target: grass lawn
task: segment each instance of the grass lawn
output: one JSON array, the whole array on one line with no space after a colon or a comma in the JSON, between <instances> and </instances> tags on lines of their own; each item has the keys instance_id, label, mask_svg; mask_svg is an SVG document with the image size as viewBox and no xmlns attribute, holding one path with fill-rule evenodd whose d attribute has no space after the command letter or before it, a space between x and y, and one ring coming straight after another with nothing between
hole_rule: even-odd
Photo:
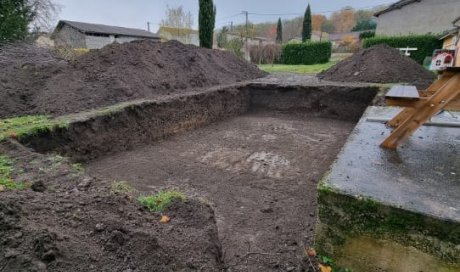
<instances>
[{"instance_id":1,"label":"grass lawn","mask_svg":"<svg viewBox=\"0 0 460 272\"><path fill-rule=\"evenodd\" d=\"M324 64L304 65L295 65L273 64L275 65L265 64L259 65L260 69L270 73L283 72L289 73L310 74L316 74L331 67L337 63L338 62L329 62Z\"/></svg>"}]
</instances>

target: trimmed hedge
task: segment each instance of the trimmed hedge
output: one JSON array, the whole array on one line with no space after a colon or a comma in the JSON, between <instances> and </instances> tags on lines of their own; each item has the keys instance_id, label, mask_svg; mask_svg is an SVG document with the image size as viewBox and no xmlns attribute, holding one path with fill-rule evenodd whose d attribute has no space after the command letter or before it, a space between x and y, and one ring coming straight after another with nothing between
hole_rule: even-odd
<instances>
[{"instance_id":1,"label":"trimmed hedge","mask_svg":"<svg viewBox=\"0 0 460 272\"><path fill-rule=\"evenodd\" d=\"M375 31L364 31L366 32L361 32L359 36L360 41L361 40L375 37Z\"/></svg>"},{"instance_id":2,"label":"trimmed hedge","mask_svg":"<svg viewBox=\"0 0 460 272\"><path fill-rule=\"evenodd\" d=\"M411 51L411 58L418 62L418 63L423 64L424 59L428 56L432 56L434 49L442 49L442 42L437 36L429 35L411 35L409 36L393 37L379 36L372 38L364 39L363 46L364 48L368 48L380 44L386 44L392 47L397 48L404 48L409 47L418 48L418 51Z\"/></svg>"},{"instance_id":3,"label":"trimmed hedge","mask_svg":"<svg viewBox=\"0 0 460 272\"><path fill-rule=\"evenodd\" d=\"M282 51L282 64L301 64L308 65L322 63L327 63L331 57L332 51L332 44L329 42L304 42L306 43L292 44L287 44L283 46Z\"/></svg>"}]
</instances>

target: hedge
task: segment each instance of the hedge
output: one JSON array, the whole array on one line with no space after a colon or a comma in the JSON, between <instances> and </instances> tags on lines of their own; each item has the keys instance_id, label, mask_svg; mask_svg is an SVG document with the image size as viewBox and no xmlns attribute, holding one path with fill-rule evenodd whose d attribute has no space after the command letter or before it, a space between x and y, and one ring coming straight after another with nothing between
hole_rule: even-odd
<instances>
[{"instance_id":1,"label":"hedge","mask_svg":"<svg viewBox=\"0 0 460 272\"><path fill-rule=\"evenodd\" d=\"M423 64L424 59L428 56L432 56L434 49L442 49L442 42L437 36L431 35L411 35L409 36L392 37L388 36L379 36L372 38L364 39L363 46L364 48L368 48L374 46L378 44L386 44L392 47L397 48L403 48L410 47L417 48L417 51L411 51L411 58L418 62L418 63Z\"/></svg>"},{"instance_id":2,"label":"hedge","mask_svg":"<svg viewBox=\"0 0 460 272\"><path fill-rule=\"evenodd\" d=\"M292 44L287 44L283 46L282 51L282 63L287 64L301 64L308 65L322 63L327 63L331 57L332 49L332 44L329 42L304 42L306 43Z\"/></svg>"}]
</instances>

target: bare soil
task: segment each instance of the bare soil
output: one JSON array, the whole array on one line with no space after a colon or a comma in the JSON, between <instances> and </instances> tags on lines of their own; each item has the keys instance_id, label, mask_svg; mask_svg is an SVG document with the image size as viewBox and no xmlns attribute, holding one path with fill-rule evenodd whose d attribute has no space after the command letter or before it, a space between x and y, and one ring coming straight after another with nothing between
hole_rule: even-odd
<instances>
[{"instance_id":1,"label":"bare soil","mask_svg":"<svg viewBox=\"0 0 460 272\"><path fill-rule=\"evenodd\" d=\"M421 90L426 89L436 78L435 74L429 71L415 61L408 57L401 55L400 51L386 45L382 44L363 50L344 60L327 70L317 75L319 78L330 81L351 82L389 83L408 83L416 86Z\"/></svg>"},{"instance_id":2,"label":"bare soil","mask_svg":"<svg viewBox=\"0 0 460 272\"><path fill-rule=\"evenodd\" d=\"M212 86L234 83L262 77L267 74L261 71L254 65L245 61L231 53L218 50L205 49L172 41L164 43L158 43L150 41L137 41L129 43L109 45L100 50L94 50L69 63L56 59L52 54L28 47L0 49L0 63L5 64L0 67L0 118L30 114L49 114L56 116L112 105L121 102L149 98L156 98L176 94L191 92Z\"/></svg>"},{"instance_id":3,"label":"bare soil","mask_svg":"<svg viewBox=\"0 0 460 272\"><path fill-rule=\"evenodd\" d=\"M291 114L258 112L246 114L181 135L177 135L165 140L126 151L99 158L90 162L85 166L89 175L105 180L125 180L141 191L147 193L159 187L177 189L202 198L210 204L215 210L219 236L223 248L224 264L228 271L308 271L308 266L304 261L304 247L312 246L316 221L316 185L335 158L353 127L353 122L304 116L300 114Z\"/></svg>"},{"instance_id":4,"label":"bare soil","mask_svg":"<svg viewBox=\"0 0 460 272\"><path fill-rule=\"evenodd\" d=\"M59 156L38 154L14 142L0 144L0 154L5 154L12 158L15 164L14 178L18 181L32 182L32 190L0 192L0 271L82 271L118 271L122 272L147 271L219 271L223 266L221 249L213 210L206 204L191 198L184 202L176 202L163 213L171 217L171 222L167 224L159 223L161 214L147 211L137 204L133 196L111 193L111 182L86 176L72 166L67 159Z\"/></svg>"}]
</instances>

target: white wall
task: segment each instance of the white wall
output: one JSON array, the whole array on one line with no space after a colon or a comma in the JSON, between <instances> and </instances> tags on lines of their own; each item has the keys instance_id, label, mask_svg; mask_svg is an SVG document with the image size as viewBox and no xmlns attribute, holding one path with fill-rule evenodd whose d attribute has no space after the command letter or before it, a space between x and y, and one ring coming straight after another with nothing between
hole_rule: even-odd
<instances>
[{"instance_id":1,"label":"white wall","mask_svg":"<svg viewBox=\"0 0 460 272\"><path fill-rule=\"evenodd\" d=\"M393 36L415 34L425 34L429 33L436 34L440 34L453 28L452 22L458 17L460 16L460 0L421 0L421 2L416 2L395 10L383 14L378 17L378 22L376 34L379 35Z\"/></svg>"}]
</instances>

